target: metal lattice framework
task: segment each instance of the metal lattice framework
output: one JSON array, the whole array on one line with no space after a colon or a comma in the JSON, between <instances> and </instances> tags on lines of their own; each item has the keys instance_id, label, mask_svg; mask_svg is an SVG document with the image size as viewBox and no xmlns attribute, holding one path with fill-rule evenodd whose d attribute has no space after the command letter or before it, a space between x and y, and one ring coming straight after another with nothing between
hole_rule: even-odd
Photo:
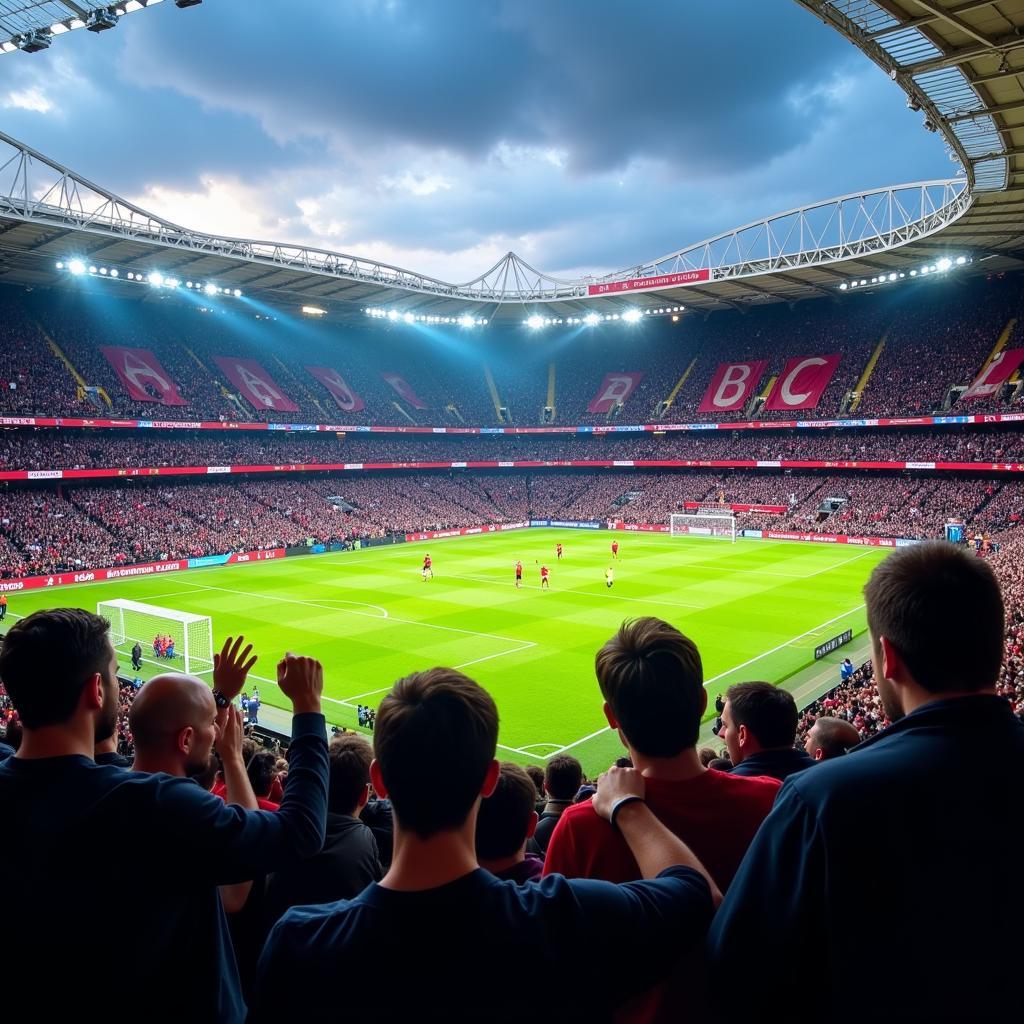
<instances>
[{"instance_id":1,"label":"metal lattice framework","mask_svg":"<svg viewBox=\"0 0 1024 1024\"><path fill-rule=\"evenodd\" d=\"M886 188L836 198L759 220L660 258L604 277L566 281L541 273L511 252L475 280L457 285L377 261L306 246L215 236L166 222L0 132L0 218L143 243L166 253L175 251L372 284L406 292L494 304L568 301L587 297L592 285L692 270L707 271L709 282L733 280L830 264L894 249L942 230L969 210L972 198L965 179L940 180Z\"/></svg>"}]
</instances>

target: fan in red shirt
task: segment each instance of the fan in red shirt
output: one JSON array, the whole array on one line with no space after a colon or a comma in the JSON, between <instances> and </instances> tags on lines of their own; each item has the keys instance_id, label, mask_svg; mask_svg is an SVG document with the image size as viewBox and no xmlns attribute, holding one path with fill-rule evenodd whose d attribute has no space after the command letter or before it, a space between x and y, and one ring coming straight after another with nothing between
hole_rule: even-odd
<instances>
[{"instance_id":1,"label":"fan in red shirt","mask_svg":"<svg viewBox=\"0 0 1024 1024\"><path fill-rule=\"evenodd\" d=\"M663 620L648 617L625 623L597 654L596 671L609 726L617 731L636 768L645 776L646 802L656 817L692 849L724 893L730 884L759 826L771 810L780 782L766 777L739 777L703 767L696 751L701 719L708 704L700 655L694 642ZM589 801L567 808L554 829L546 854L544 874L559 873L571 878L589 878L620 882L640 879L641 871L623 839L609 823L599 818ZM685 986L673 986L645 996L630 1019L656 1019L658 1010L679 1011L676 1000Z\"/></svg>"},{"instance_id":2,"label":"fan in red shirt","mask_svg":"<svg viewBox=\"0 0 1024 1024\"><path fill-rule=\"evenodd\" d=\"M611 551L612 557L616 559L618 558L619 544L617 540L613 540L611 544Z\"/></svg>"},{"instance_id":3,"label":"fan in red shirt","mask_svg":"<svg viewBox=\"0 0 1024 1024\"><path fill-rule=\"evenodd\" d=\"M540 571L541 579L541 589L549 589L549 570L546 565L541 567Z\"/></svg>"}]
</instances>

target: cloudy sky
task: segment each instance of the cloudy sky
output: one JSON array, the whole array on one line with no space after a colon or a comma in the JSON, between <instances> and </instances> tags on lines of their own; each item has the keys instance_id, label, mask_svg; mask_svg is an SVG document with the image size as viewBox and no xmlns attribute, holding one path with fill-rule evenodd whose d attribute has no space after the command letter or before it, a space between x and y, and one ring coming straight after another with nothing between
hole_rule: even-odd
<instances>
[{"instance_id":1,"label":"cloudy sky","mask_svg":"<svg viewBox=\"0 0 1024 1024\"><path fill-rule=\"evenodd\" d=\"M790 0L487 0L210 0L182 12L170 2L130 16L101 36L79 30L56 38L48 53L0 55L0 124L5 132L172 221L202 230L315 245L378 259L459 283L476 276L511 249L539 269L563 276L613 270L648 260L762 216L858 189L954 174L939 137L925 133L898 89L866 58Z\"/></svg>"}]
</instances>

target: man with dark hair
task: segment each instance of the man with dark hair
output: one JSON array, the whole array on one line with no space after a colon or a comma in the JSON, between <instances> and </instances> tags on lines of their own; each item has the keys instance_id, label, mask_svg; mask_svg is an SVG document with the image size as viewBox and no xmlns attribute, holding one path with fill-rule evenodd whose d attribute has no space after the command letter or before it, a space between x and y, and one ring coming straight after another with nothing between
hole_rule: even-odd
<instances>
[{"instance_id":1,"label":"man with dark hair","mask_svg":"<svg viewBox=\"0 0 1024 1024\"><path fill-rule=\"evenodd\" d=\"M843 719L826 716L821 716L815 720L805 739L804 750L815 761L822 761L841 756L859 743L861 739L859 732L853 724Z\"/></svg>"},{"instance_id":2,"label":"man with dark hair","mask_svg":"<svg viewBox=\"0 0 1024 1024\"><path fill-rule=\"evenodd\" d=\"M542 854L546 852L556 825L565 810L572 805L573 801L583 782L583 773L581 763L570 755L558 755L548 761L544 771L544 790L547 795L547 800L533 836L538 848Z\"/></svg>"},{"instance_id":3,"label":"man with dark hair","mask_svg":"<svg viewBox=\"0 0 1024 1024\"><path fill-rule=\"evenodd\" d=\"M273 752L261 750L252 755L247 766L247 773L260 809L270 811L277 811L280 805L270 798L274 783L277 777L276 766L277 759Z\"/></svg>"},{"instance_id":4,"label":"man with dark hair","mask_svg":"<svg viewBox=\"0 0 1024 1024\"><path fill-rule=\"evenodd\" d=\"M369 798L369 767L373 756L371 744L361 734L345 733L332 739L329 746L330 772L326 837L323 850L311 858L274 873L268 880L266 900L267 926L273 925L291 906L328 903L355 897L371 883L379 880L383 873L373 832L359 817Z\"/></svg>"},{"instance_id":5,"label":"man with dark hair","mask_svg":"<svg viewBox=\"0 0 1024 1024\"><path fill-rule=\"evenodd\" d=\"M511 763L502 763L496 786L490 796L481 802L476 828L476 852L479 865L499 878L520 883L539 879L543 871L543 859L526 851L527 842L533 835L539 819L535 807L537 796L535 785L522 767Z\"/></svg>"},{"instance_id":6,"label":"man with dark hair","mask_svg":"<svg viewBox=\"0 0 1024 1024\"><path fill-rule=\"evenodd\" d=\"M117 951L117 994L124 1003L164 1017L243 1021L245 1009L217 885L243 881L319 850L323 837L327 775L326 728L320 709L322 674L318 662L289 654L278 664L278 682L294 707L291 781L281 812L268 814L231 807L187 779L142 774L94 764L95 738L109 730L118 713L117 660L106 619L75 608L34 612L11 628L0 654L0 677L25 726L19 754L0 763L0 800L5 832L0 848L0 877L6 878L5 909L19 927L0 936L0 962L26 993L52 991L55 963L69 992L93 992L106 969L76 927L55 927L55 922L98 921L109 916L113 899L132 939ZM242 687L229 674L214 697L225 708ZM215 666L238 655L241 638L215 655ZM125 883L124 864L138 868Z\"/></svg>"},{"instance_id":7,"label":"man with dark hair","mask_svg":"<svg viewBox=\"0 0 1024 1024\"><path fill-rule=\"evenodd\" d=\"M495 753L498 730L497 709L488 692L454 669L436 668L400 679L380 705L370 776L376 792L392 801L395 833L394 859L386 876L352 901L289 910L271 932L261 960L256 1020L315 1020L337 1010L339 979L349 979L344 998L346 1015L371 1015L375 1021L446 1020L524 1020L537 1004L575 1019L596 1016L659 979L703 932L712 908L712 886L691 852L658 823L643 801L644 780L636 771L611 769L594 798L598 814L613 821L636 856L646 880L621 886L555 877L518 886L480 870L475 853L476 824L481 800L493 793L500 772ZM589 974L595 949L614 949L615 968L581 986L566 986L564 978ZM357 983L387 970L390 989L384 999L378 986Z\"/></svg>"},{"instance_id":8,"label":"man with dark hair","mask_svg":"<svg viewBox=\"0 0 1024 1024\"><path fill-rule=\"evenodd\" d=\"M863 1020L864 1008L849 997L850 964L863 964L866 951L875 950L880 960L871 980L872 1018L884 1020L1002 1020L1019 1001L1014 936L1024 915L1024 891L995 866L1022 843L1021 794L1024 787L1024 728L995 691L1003 654L1004 610L998 584L987 563L943 541L922 543L897 550L874 569L865 590L874 669L882 704L893 724L844 755L789 778L754 842L715 921L710 946L717 982L730 993L717 1007L724 1020L782 1019L807 1000L807 978L815 979L815 997L835 1021ZM870 914L849 912L858 894L872 894Z\"/></svg>"},{"instance_id":9,"label":"man with dark hair","mask_svg":"<svg viewBox=\"0 0 1024 1024\"><path fill-rule=\"evenodd\" d=\"M766 682L750 682L733 685L727 690L724 708L721 714L722 726L718 735L727 747L733 764L732 775L769 777L783 781L790 775L811 766L814 762L808 754L794 748L799 713L794 698L787 690Z\"/></svg>"},{"instance_id":10,"label":"man with dark hair","mask_svg":"<svg viewBox=\"0 0 1024 1024\"><path fill-rule=\"evenodd\" d=\"M696 751L700 724L707 702L701 658L694 642L664 620L650 617L624 622L619 630L596 655L596 673L604 702L604 714L646 780L648 802L657 818L692 848L723 891L727 888L762 820L771 809L779 784L769 779L742 779L703 767ZM544 872L622 882L640 877L638 865L622 838L602 820L588 801L567 809L555 827L547 852Z\"/></svg>"}]
</instances>

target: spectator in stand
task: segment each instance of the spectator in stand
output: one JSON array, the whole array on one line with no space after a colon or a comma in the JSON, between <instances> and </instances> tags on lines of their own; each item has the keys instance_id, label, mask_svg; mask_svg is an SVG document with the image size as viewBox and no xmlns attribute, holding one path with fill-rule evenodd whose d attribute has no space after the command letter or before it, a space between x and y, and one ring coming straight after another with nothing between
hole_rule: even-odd
<instances>
[{"instance_id":1,"label":"spectator in stand","mask_svg":"<svg viewBox=\"0 0 1024 1024\"><path fill-rule=\"evenodd\" d=\"M546 853L552 834L558 821L566 809L572 805L583 781L583 773L581 763L570 755L558 755L547 762L543 775L543 788L547 798L533 837L541 854Z\"/></svg>"},{"instance_id":2,"label":"spectator in stand","mask_svg":"<svg viewBox=\"0 0 1024 1024\"><path fill-rule=\"evenodd\" d=\"M709 945L718 986L730 995L717 1008L723 1021L780 1020L806 1001L808 978L815 978L815 997L834 1021L862 1021L862 1001L850 998L850 970L871 948L888 950L870 984L873 1015L885 1020L997 1020L1017 1003L1016 930L1024 912L1024 892L993 867L994 851L1015 851L1021 840L1020 798L1024 769L1024 728L996 691L1004 645L1004 607L997 582L987 562L941 541L898 549L874 569L864 592L878 689L892 725L847 755L790 778L757 836L715 920ZM873 893L871 913L851 913L851 897Z\"/></svg>"},{"instance_id":3,"label":"spectator in stand","mask_svg":"<svg viewBox=\"0 0 1024 1024\"><path fill-rule=\"evenodd\" d=\"M271 751L260 751L254 754L247 764L247 773L258 803L259 809L267 811L279 811L280 804L272 799L272 791L277 778L276 757Z\"/></svg>"},{"instance_id":4,"label":"spectator in stand","mask_svg":"<svg viewBox=\"0 0 1024 1024\"><path fill-rule=\"evenodd\" d=\"M243 880L315 852L322 844L327 782L327 745L320 700L323 672L314 660L288 655L278 665L278 682L294 706L291 784L280 813L270 815L228 806L190 781L160 774L145 776L93 763L94 743L118 717L117 659L104 618L74 608L35 612L12 627L0 652L0 675L25 727L19 754L0 763L0 805L4 812L5 836L0 848L0 874L18 882L5 892L5 909L19 927L0 938L0 952L6 969L28 993L52 990L54 964L60 964L61 983L74 992L94 991L97 981L97 960L83 949L79 928L54 928L54 921L97 921L109 918L112 898L133 939L117 950L117 996L126 1006L153 1007L154 993L159 993L158 1016L181 1019L198 1014L221 1021L243 1021L246 1013L216 885ZM125 864L146 866L125 883ZM224 703L236 696L233 685L218 696ZM215 655L219 663L231 648Z\"/></svg>"},{"instance_id":5,"label":"spectator in stand","mask_svg":"<svg viewBox=\"0 0 1024 1024\"><path fill-rule=\"evenodd\" d=\"M309 904L325 904L354 898L368 886L382 877L383 871L373 833L359 817L369 798L369 768L373 754L369 742L357 733L346 733L332 738L329 746L330 768L326 838L323 849L312 858L275 873L267 880L266 921L268 929L291 907Z\"/></svg>"},{"instance_id":6,"label":"spectator in stand","mask_svg":"<svg viewBox=\"0 0 1024 1024\"><path fill-rule=\"evenodd\" d=\"M538 801L536 806L539 816L543 813L545 801L542 795L545 791L545 770L538 765L535 764L525 765L525 770L534 784L538 797ZM536 842L536 834L534 839Z\"/></svg>"},{"instance_id":7,"label":"spectator in stand","mask_svg":"<svg viewBox=\"0 0 1024 1024\"><path fill-rule=\"evenodd\" d=\"M519 765L502 762L496 785L491 795L481 802L476 825L475 842L477 859L481 867L500 879L521 883L539 879L543 872L544 860L535 854L527 852L527 843L534 834L539 819L536 811L537 791L530 777Z\"/></svg>"},{"instance_id":8,"label":"spectator in stand","mask_svg":"<svg viewBox=\"0 0 1024 1024\"><path fill-rule=\"evenodd\" d=\"M726 891L755 832L771 808L779 785L772 779L743 779L704 768L697 754L698 733L707 702L701 658L694 642L662 619L648 617L626 622L596 655L596 673L609 726L616 730L635 767L644 775L648 802L655 816L696 853L722 891ZM622 882L641 877L639 865L621 836L601 818L590 801L566 809L554 829L545 859L545 873Z\"/></svg>"},{"instance_id":9,"label":"spectator in stand","mask_svg":"<svg viewBox=\"0 0 1024 1024\"><path fill-rule=\"evenodd\" d=\"M794 747L799 713L790 691L766 682L751 682L732 685L727 691L719 737L727 746L733 766L731 774L741 776L765 776L783 781L790 775L813 765L814 761L806 752Z\"/></svg>"},{"instance_id":10,"label":"spectator in stand","mask_svg":"<svg viewBox=\"0 0 1024 1024\"><path fill-rule=\"evenodd\" d=\"M829 760L844 755L860 742L860 734L854 725L842 719L825 716L818 718L808 732L804 745L805 752L815 761Z\"/></svg>"},{"instance_id":11,"label":"spectator in stand","mask_svg":"<svg viewBox=\"0 0 1024 1024\"><path fill-rule=\"evenodd\" d=\"M290 910L272 930L260 962L260 993L255 1020L313 1019L337 1012L339 978L349 979L344 998L346 1015L372 1014L374 1021L408 1021L424 1015L425 999L434 1018L522 1021L540 1004L548 1012L573 1018L602 1013L662 977L705 930L713 904L712 887L694 855L658 823L643 801L644 779L636 771L612 769L602 782L594 805L599 815L615 821L640 864L645 880L621 886L555 877L517 887L480 869L475 855L476 822L480 803L497 785L497 710L489 694L457 670L436 668L401 679L380 704L371 777L375 791L394 802L395 856L387 875L353 901ZM583 986L567 986L564 979L590 974L594 949L615 949L616 968ZM365 981L383 970L389 972L389 993ZM497 986L494 964L511 983ZM442 924L446 941L437 941Z\"/></svg>"}]
</instances>

